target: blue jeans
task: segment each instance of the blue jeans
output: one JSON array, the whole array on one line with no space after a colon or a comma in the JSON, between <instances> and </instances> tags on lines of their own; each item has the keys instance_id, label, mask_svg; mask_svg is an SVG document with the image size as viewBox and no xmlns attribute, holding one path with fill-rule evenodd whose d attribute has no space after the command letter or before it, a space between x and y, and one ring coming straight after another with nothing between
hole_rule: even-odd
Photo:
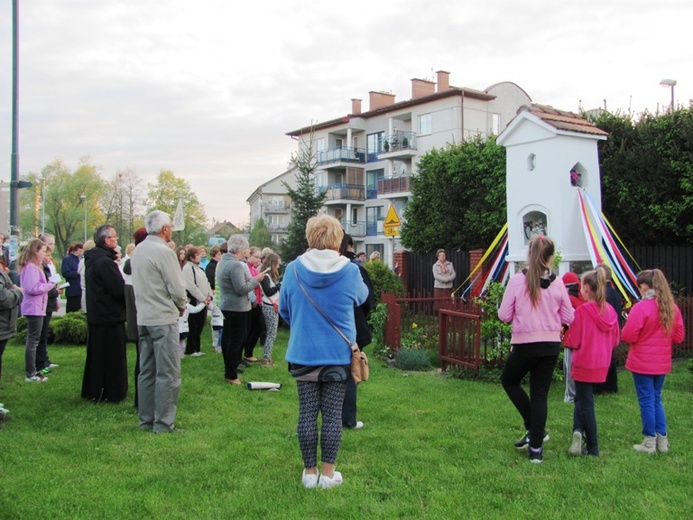
<instances>
[{"instance_id":1,"label":"blue jeans","mask_svg":"<svg viewBox=\"0 0 693 520\"><path fill-rule=\"evenodd\" d=\"M642 424L643 428L642 432L644 436L654 437L656 433L666 437L667 431L667 427L665 413L661 398L661 392L665 379L666 375L648 375L633 373L634 382L640 408Z\"/></svg>"}]
</instances>

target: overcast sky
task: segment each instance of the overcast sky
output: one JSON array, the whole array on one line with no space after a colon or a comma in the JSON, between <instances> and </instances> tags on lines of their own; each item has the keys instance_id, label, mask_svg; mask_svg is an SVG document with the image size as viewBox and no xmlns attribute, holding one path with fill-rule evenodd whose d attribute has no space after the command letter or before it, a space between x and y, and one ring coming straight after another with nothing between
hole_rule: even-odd
<instances>
[{"instance_id":1,"label":"overcast sky","mask_svg":"<svg viewBox=\"0 0 693 520\"><path fill-rule=\"evenodd\" d=\"M693 67L691 39L692 2L685 0L582 0L568 3L551 0L488 0L482 3L457 0L391 0L231 2L227 0L114 0L107 2L88 0L19 1L20 31L19 143L20 175L38 171L58 157L75 169L81 156L90 155L106 177L129 167L150 183L161 169L168 169L187 180L211 217L240 225L248 221L247 197L259 185L284 171L296 143L284 133L350 113L350 98L362 98L365 111L370 90L392 91L399 102L411 98L410 78L433 79L435 70L449 70L451 85L482 90L499 81L512 81L524 89L534 102L574 111L604 106L636 113L669 105L671 91L658 85L663 78L677 79L676 102L687 105L693 97ZM11 148L12 0L0 0L0 157L0 179L9 181Z\"/></svg>"}]
</instances>

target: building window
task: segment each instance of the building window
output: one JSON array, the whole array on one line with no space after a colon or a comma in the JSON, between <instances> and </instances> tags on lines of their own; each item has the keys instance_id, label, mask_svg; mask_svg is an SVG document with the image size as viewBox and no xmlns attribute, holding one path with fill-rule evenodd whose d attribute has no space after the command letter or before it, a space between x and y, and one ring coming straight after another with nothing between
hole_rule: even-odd
<instances>
[{"instance_id":1,"label":"building window","mask_svg":"<svg viewBox=\"0 0 693 520\"><path fill-rule=\"evenodd\" d=\"M384 169L375 170L367 171L367 176L366 199L373 199L377 198L378 192L378 181L384 179Z\"/></svg>"},{"instance_id":2,"label":"building window","mask_svg":"<svg viewBox=\"0 0 693 520\"><path fill-rule=\"evenodd\" d=\"M353 207L352 208L351 223L353 224L357 223L358 219L357 220L358 213L357 208Z\"/></svg>"},{"instance_id":3,"label":"building window","mask_svg":"<svg viewBox=\"0 0 693 520\"><path fill-rule=\"evenodd\" d=\"M380 254L381 260L383 260L384 252L384 248L383 244L366 244L366 256L369 260L371 254L377 250Z\"/></svg>"},{"instance_id":4,"label":"building window","mask_svg":"<svg viewBox=\"0 0 693 520\"><path fill-rule=\"evenodd\" d=\"M379 232L379 228L382 228L382 222L384 219L383 206L378 206L374 207L370 207L366 208L366 234L369 236L376 236Z\"/></svg>"},{"instance_id":5,"label":"building window","mask_svg":"<svg viewBox=\"0 0 693 520\"><path fill-rule=\"evenodd\" d=\"M501 130L501 118L500 114L498 114L494 113L493 115L492 113L492 124L491 133L495 135L499 135Z\"/></svg>"},{"instance_id":6,"label":"building window","mask_svg":"<svg viewBox=\"0 0 693 520\"><path fill-rule=\"evenodd\" d=\"M429 114L419 115L419 135L424 135L432 133L432 118L430 112Z\"/></svg>"},{"instance_id":7,"label":"building window","mask_svg":"<svg viewBox=\"0 0 693 520\"><path fill-rule=\"evenodd\" d=\"M379 133L367 134L367 159L369 162L378 160L378 154L382 152L383 140L384 132L377 132Z\"/></svg>"}]
</instances>

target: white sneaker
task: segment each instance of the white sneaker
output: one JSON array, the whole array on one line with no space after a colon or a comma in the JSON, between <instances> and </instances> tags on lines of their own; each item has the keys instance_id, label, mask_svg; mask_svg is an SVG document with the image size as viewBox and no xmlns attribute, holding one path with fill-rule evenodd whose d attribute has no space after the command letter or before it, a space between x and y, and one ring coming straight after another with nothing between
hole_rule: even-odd
<instances>
[{"instance_id":1,"label":"white sneaker","mask_svg":"<svg viewBox=\"0 0 693 520\"><path fill-rule=\"evenodd\" d=\"M332 478L326 477L325 475L321 475L319 479L318 485L323 489L327 489L341 485L343 483L343 479L341 473L336 470Z\"/></svg>"},{"instance_id":2,"label":"white sneaker","mask_svg":"<svg viewBox=\"0 0 693 520\"><path fill-rule=\"evenodd\" d=\"M190 357L199 357L203 355L201 352L195 352L191 354L190 353Z\"/></svg>"},{"instance_id":3,"label":"white sneaker","mask_svg":"<svg viewBox=\"0 0 693 520\"><path fill-rule=\"evenodd\" d=\"M10 411L7 409L3 407L5 406L0 405L0 415L4 415L9 414Z\"/></svg>"},{"instance_id":4,"label":"white sneaker","mask_svg":"<svg viewBox=\"0 0 693 520\"><path fill-rule=\"evenodd\" d=\"M568 453L572 456L580 456L582 451L582 432L575 430L572 435L572 441L571 446Z\"/></svg>"},{"instance_id":5,"label":"white sneaker","mask_svg":"<svg viewBox=\"0 0 693 520\"><path fill-rule=\"evenodd\" d=\"M307 488L314 488L318 486L319 478L319 474L306 474L305 470L303 470L302 477L302 481L303 485Z\"/></svg>"},{"instance_id":6,"label":"white sneaker","mask_svg":"<svg viewBox=\"0 0 693 520\"><path fill-rule=\"evenodd\" d=\"M49 368L56 368L60 366L58 364L50 363L49 366Z\"/></svg>"},{"instance_id":7,"label":"white sneaker","mask_svg":"<svg viewBox=\"0 0 693 520\"><path fill-rule=\"evenodd\" d=\"M364 427L364 423L361 421L357 421L357 422L353 429L362 429Z\"/></svg>"},{"instance_id":8,"label":"white sneaker","mask_svg":"<svg viewBox=\"0 0 693 520\"><path fill-rule=\"evenodd\" d=\"M36 374L36 375L29 377L25 377L25 382L45 382L49 379L40 375Z\"/></svg>"}]
</instances>

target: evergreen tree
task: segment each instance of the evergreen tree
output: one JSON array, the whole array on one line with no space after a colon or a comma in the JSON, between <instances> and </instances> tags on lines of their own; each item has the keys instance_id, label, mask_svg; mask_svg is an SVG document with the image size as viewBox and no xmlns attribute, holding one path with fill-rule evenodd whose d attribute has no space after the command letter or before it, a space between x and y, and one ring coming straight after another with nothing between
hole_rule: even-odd
<instances>
[{"instance_id":1,"label":"evergreen tree","mask_svg":"<svg viewBox=\"0 0 693 520\"><path fill-rule=\"evenodd\" d=\"M315 175L316 165L312 134L307 146L301 146L298 152L292 156L291 163L296 171L296 189L291 188L286 182L282 182L291 198L291 220L288 227L288 235L281 245L281 257L287 263L306 251L308 246L305 234L306 225L308 220L319 213L327 194L323 192L318 193L315 188Z\"/></svg>"},{"instance_id":2,"label":"evergreen tree","mask_svg":"<svg viewBox=\"0 0 693 520\"><path fill-rule=\"evenodd\" d=\"M273 248L272 236L263 219L262 218L258 218L253 225L249 237L249 245L262 249L266 247Z\"/></svg>"}]
</instances>

